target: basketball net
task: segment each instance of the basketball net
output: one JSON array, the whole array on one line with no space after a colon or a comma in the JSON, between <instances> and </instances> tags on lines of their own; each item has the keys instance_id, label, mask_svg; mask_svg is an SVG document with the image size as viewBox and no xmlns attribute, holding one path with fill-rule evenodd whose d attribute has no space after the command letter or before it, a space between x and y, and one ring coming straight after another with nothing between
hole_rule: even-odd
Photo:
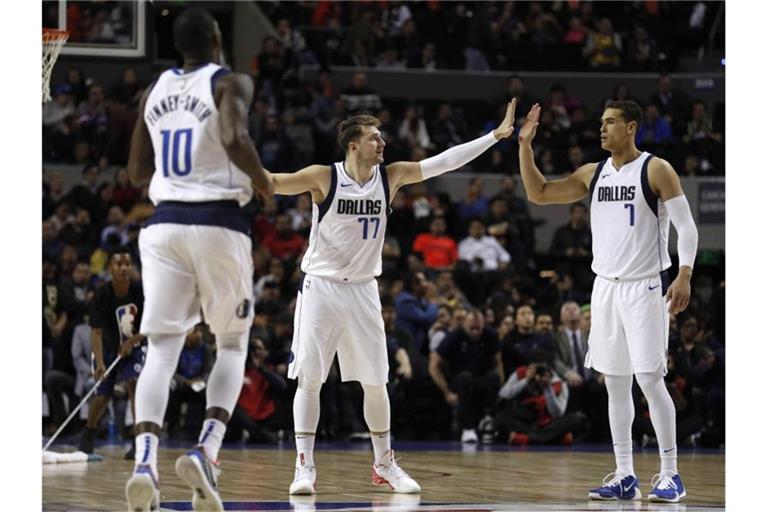
<instances>
[{"instance_id":1,"label":"basketball net","mask_svg":"<svg viewBox=\"0 0 768 512\"><path fill-rule=\"evenodd\" d=\"M52 70L61 50L69 35L67 31L63 30L49 29L43 28L42 39L42 101L47 102L51 100L50 89L50 81Z\"/></svg>"}]
</instances>

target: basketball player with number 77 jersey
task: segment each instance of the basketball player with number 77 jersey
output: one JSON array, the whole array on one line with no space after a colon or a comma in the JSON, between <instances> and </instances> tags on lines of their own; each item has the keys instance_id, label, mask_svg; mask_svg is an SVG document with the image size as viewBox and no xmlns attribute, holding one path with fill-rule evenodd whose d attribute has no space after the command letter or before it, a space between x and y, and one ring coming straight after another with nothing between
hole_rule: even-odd
<instances>
[{"instance_id":1,"label":"basketball player with number 77 jersey","mask_svg":"<svg viewBox=\"0 0 768 512\"><path fill-rule=\"evenodd\" d=\"M390 445L390 406L386 388L388 373L386 340L376 279L382 268L382 252L390 201L402 186L419 182L459 168L476 158L500 140L512 135L516 100L508 104L505 117L498 128L479 138L457 146L419 162L397 162L383 166L385 144L379 129L380 121L371 115L357 115L344 120L338 128L338 142L346 158L329 166L313 165L291 174L268 174L276 194L295 195L310 192L313 201L310 239L301 267L304 274L297 298L294 320L294 335L289 363L289 378L299 379L293 406L297 454L294 480L289 487L289 494L315 494L316 476L313 454L315 435L320 413L319 392L337 353L342 381L359 381L364 391L364 416L370 432L374 451L372 482L400 493L420 493L420 486L397 463Z\"/></svg>"},{"instance_id":2,"label":"basketball player with number 77 jersey","mask_svg":"<svg viewBox=\"0 0 768 512\"><path fill-rule=\"evenodd\" d=\"M539 204L570 203L590 195L594 283L591 300L592 320L584 366L604 373L609 402L608 415L617 469L605 478L602 485L588 492L589 498L601 500L636 500L642 497L633 466L631 429L634 413L631 389L634 375L648 403L659 446L662 470L651 479L650 501L677 502L687 494L677 469L675 409L664 382L670 314L677 314L687 307L690 296L690 281L698 243L698 233L677 174L669 163L637 148L634 144L642 109L633 101L612 101L606 104L601 120L601 148L610 152L610 157L602 162L585 164L563 179L548 181L536 167L532 147L541 108L537 103L532 108L518 134L521 175L529 201ZM678 232L679 271L670 285L666 274L671 264L667 246L670 219Z\"/></svg>"}]
</instances>

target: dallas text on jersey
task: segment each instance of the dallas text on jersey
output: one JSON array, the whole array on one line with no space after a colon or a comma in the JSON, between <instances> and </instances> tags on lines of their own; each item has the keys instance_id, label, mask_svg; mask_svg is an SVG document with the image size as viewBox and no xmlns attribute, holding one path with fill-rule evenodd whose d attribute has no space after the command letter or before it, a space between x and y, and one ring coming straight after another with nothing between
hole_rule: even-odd
<instances>
[{"instance_id":1,"label":"dallas text on jersey","mask_svg":"<svg viewBox=\"0 0 768 512\"><path fill-rule=\"evenodd\" d=\"M365 200L339 199L338 201L337 214L356 215L377 215L381 213L382 203L381 199L373 200Z\"/></svg>"},{"instance_id":2,"label":"dallas text on jersey","mask_svg":"<svg viewBox=\"0 0 768 512\"><path fill-rule=\"evenodd\" d=\"M635 186L599 186L597 193L597 201L601 202L620 201L630 201L634 199L635 195Z\"/></svg>"},{"instance_id":3,"label":"dallas text on jersey","mask_svg":"<svg viewBox=\"0 0 768 512\"><path fill-rule=\"evenodd\" d=\"M179 95L169 95L145 110L146 114L146 119L152 126L161 117L165 114L176 111L180 108L193 114L199 122L202 122L213 113L206 103L197 97L188 94L182 97Z\"/></svg>"}]
</instances>

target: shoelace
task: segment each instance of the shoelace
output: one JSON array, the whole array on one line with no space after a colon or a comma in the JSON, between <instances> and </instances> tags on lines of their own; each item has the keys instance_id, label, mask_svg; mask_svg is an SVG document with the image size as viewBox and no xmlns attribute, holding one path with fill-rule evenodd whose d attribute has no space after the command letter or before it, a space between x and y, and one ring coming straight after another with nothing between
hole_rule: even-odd
<instances>
[{"instance_id":1,"label":"shoelace","mask_svg":"<svg viewBox=\"0 0 768 512\"><path fill-rule=\"evenodd\" d=\"M623 477L621 477L617 474L615 472L611 472L604 477L602 484L606 487L611 487L620 484Z\"/></svg>"},{"instance_id":2,"label":"shoelace","mask_svg":"<svg viewBox=\"0 0 768 512\"><path fill-rule=\"evenodd\" d=\"M396 463L401 459L398 457L391 462L388 466L383 466L391 475L399 479L410 478L409 475Z\"/></svg>"},{"instance_id":3,"label":"shoelace","mask_svg":"<svg viewBox=\"0 0 768 512\"><path fill-rule=\"evenodd\" d=\"M297 475L296 473L295 479L306 478L312 478L312 473L314 470L314 466L301 466L296 468Z\"/></svg>"},{"instance_id":4,"label":"shoelace","mask_svg":"<svg viewBox=\"0 0 768 512\"><path fill-rule=\"evenodd\" d=\"M657 488L663 490L672 489L677 490L677 486L669 475L655 474L652 479L651 484L652 488Z\"/></svg>"}]
</instances>

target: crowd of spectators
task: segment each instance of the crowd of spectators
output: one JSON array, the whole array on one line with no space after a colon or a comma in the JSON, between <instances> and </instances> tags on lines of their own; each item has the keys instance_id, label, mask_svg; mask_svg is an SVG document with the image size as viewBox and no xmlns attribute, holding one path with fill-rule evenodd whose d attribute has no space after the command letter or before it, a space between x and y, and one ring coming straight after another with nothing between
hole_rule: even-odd
<instances>
[{"instance_id":1,"label":"crowd of spectators","mask_svg":"<svg viewBox=\"0 0 768 512\"><path fill-rule=\"evenodd\" d=\"M463 69L475 71L524 69L537 70L565 69L575 70L676 71L680 55L686 52L694 54L709 45L709 37L714 28L717 48L724 49L724 17L718 15L721 2L677 2L665 1L643 2L487 2L342 2L321 1L317 2L275 2L261 6L271 19L278 20L279 40L294 53L293 59L301 64L344 65L393 69Z\"/></svg>"},{"instance_id":2,"label":"crowd of spectators","mask_svg":"<svg viewBox=\"0 0 768 512\"><path fill-rule=\"evenodd\" d=\"M459 439L466 442L565 443L608 440L605 386L600 375L582 367L590 325L591 241L585 205L573 204L569 220L556 230L547 254L534 253L538 225L510 174L516 172L516 141L502 142L463 171L506 174L497 190L486 192L482 178L474 177L460 200L419 183L403 189L393 199L383 253L383 274L379 281L391 373L389 386L395 436L414 439ZM326 69L312 83L299 80L296 66L322 62L344 50L356 54L352 64L378 66L381 41L398 41L381 52L388 63L405 59L427 69L455 62L444 55L495 68L505 54L510 66L522 48L559 53L559 36L579 50L620 43L638 54L660 52L661 42L648 42L650 28L662 26L665 10L681 8L670 2L615 4L642 11L651 22L633 28L630 42L622 36L629 28L610 25L614 17L599 18L610 3L564 2L556 13L549 4L388 3L313 2L268 4L286 13L274 13L281 39L267 38L253 65L257 91L248 126L267 169L290 172L310 163L341 159L335 141L337 123L352 113L371 112L381 120L388 160L419 160L474 137L496 125L496 106L472 110L460 102L404 102L382 97L360 70L348 86L337 91ZM73 67L63 82L53 84L53 101L43 106L43 161L78 165L83 170L81 183L67 188L60 170L44 173L42 232L44 387L51 407L43 426L51 432L88 388L89 347L86 305L96 285L107 279L106 258L111 248L127 247L135 264L135 280L141 277L138 231L153 211L147 187L130 184L124 167L139 97L148 82L129 67L115 84L98 84ZM307 195L249 204L252 215L255 314L245 380L227 439L274 443L289 436L294 382L285 378L293 331L293 308L311 221L311 198ZM724 272L696 272L690 309L671 323L668 380L679 416L681 444L718 446L724 442ZM681 175L723 174L724 139L705 103L690 98L661 73L656 93L642 103L646 111L638 133L638 146L669 159ZM511 76L505 91L497 91L498 106L517 96L520 117L537 101L544 105L537 140L537 163L544 173L559 174L604 157L599 148L599 112L591 112L563 86L556 85L540 97L527 90L521 76ZM202 325L189 334L172 386L166 433L180 439L197 431L204 408L204 384L215 354L214 338ZM330 439L363 437L362 394L356 383L341 383L335 365L323 390L319 437ZM654 443L645 405L638 399L637 442ZM488 39L502 33L518 42L495 42L506 54L488 52ZM429 38L429 29L458 30L448 41ZM627 84L617 83L613 99L634 98ZM293 27L318 26L326 39L319 46L314 34ZM447 51L445 44L460 44L481 34L475 46ZM625 62L626 53L606 51L605 62ZM75 381L74 391L62 396L61 381ZM444 18L424 22L424 13Z\"/></svg>"},{"instance_id":3,"label":"crowd of spectators","mask_svg":"<svg viewBox=\"0 0 768 512\"><path fill-rule=\"evenodd\" d=\"M571 218L554 233L549 254L535 254L526 237L535 238L536 227L511 177L489 198L480 179L476 177L458 202L441 193L429 194L423 185L409 187L394 196L384 253L384 271L379 281L390 368L390 385L395 436L410 439L454 439L466 442L497 442L517 445L608 440L605 387L601 375L582 366L590 327L589 295L591 287L589 225L585 206L577 203L571 209ZM146 186L138 190L123 182L123 169L115 173L114 183L104 183L97 164L83 166L83 182L64 190L60 173L47 173L43 188L43 308L44 388L52 405L43 425L50 431L60 423L68 410L88 388L88 333L86 307L96 285L106 279L106 254L116 247L127 247L135 263L134 279L140 278L141 264L137 244L138 228L153 208L146 198ZM255 314L245 380L227 440L276 444L292 430L290 409L296 381L285 379L293 332L293 313L303 251L307 248L309 195L288 202L283 196L252 207ZM719 446L724 440L724 283L702 269L694 279L692 301L687 312L672 320L668 381L679 413L681 444ZM200 425L204 408L204 385L215 354L215 339L202 324L188 335L172 385L165 432L176 439L191 436ZM335 365L321 394L323 405L318 435L324 439L352 439L366 436L360 405L362 397L358 383L342 383ZM655 442L644 404L638 400L637 442L648 446ZM64 400L62 387L65 381L77 382Z\"/></svg>"}]
</instances>

